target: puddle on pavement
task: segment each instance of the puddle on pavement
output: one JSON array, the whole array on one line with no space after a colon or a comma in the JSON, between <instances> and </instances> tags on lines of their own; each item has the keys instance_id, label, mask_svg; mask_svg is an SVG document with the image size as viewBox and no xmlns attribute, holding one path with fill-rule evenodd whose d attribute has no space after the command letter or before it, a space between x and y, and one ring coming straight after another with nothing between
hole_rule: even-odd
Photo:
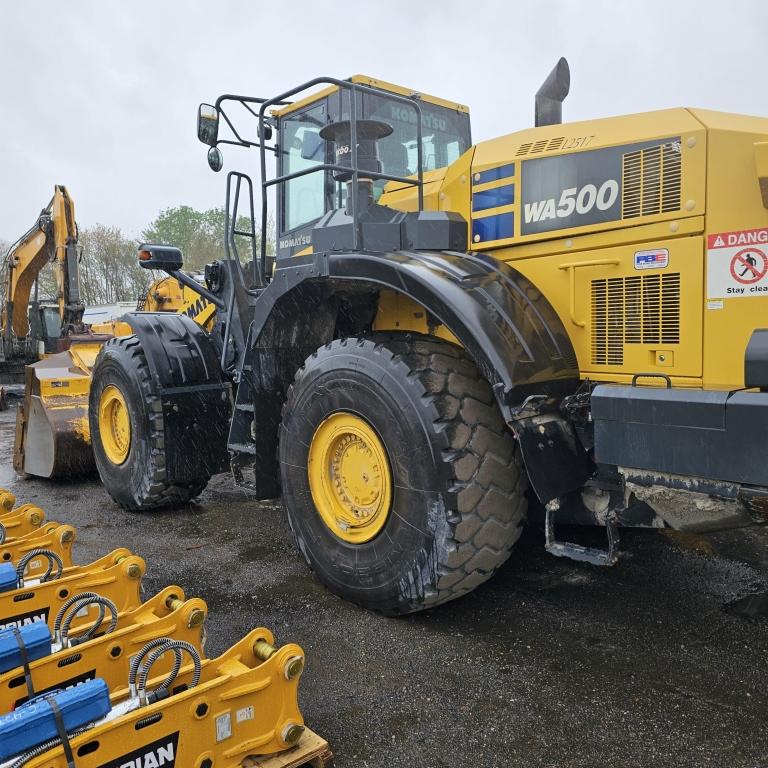
<instances>
[{"instance_id":1,"label":"puddle on pavement","mask_svg":"<svg viewBox=\"0 0 768 768\"><path fill-rule=\"evenodd\" d=\"M681 548L690 551L696 552L703 555L710 555L714 554L714 549L712 543L707 539L701 535L694 532L674 529L670 528L661 529L661 534Z\"/></svg>"},{"instance_id":2,"label":"puddle on pavement","mask_svg":"<svg viewBox=\"0 0 768 768\"><path fill-rule=\"evenodd\" d=\"M768 617L768 591L764 591L750 594L727 603L722 607L726 613L750 619L758 619Z\"/></svg>"}]
</instances>

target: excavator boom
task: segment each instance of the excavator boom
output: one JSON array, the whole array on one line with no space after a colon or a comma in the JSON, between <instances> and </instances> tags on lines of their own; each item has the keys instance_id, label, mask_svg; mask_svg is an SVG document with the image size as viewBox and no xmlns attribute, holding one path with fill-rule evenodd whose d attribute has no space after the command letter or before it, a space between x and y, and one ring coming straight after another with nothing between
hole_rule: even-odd
<instances>
[{"instance_id":1,"label":"excavator boom","mask_svg":"<svg viewBox=\"0 0 768 768\"><path fill-rule=\"evenodd\" d=\"M0 322L2 333L3 357L7 360L24 356L29 342L48 342L46 352L57 351L51 344L56 344L59 338L81 325L84 307L80 299L77 240L77 226L75 221L74 204L66 188L56 184L52 200L41 213L35 225L12 246L6 257L7 272L5 283L5 293ZM38 315L37 294L31 303L33 292L43 267L53 262L56 285L56 310L59 320L57 333L52 334L43 314L39 315L40 322L30 330L30 306L37 320Z\"/></svg>"}]
</instances>

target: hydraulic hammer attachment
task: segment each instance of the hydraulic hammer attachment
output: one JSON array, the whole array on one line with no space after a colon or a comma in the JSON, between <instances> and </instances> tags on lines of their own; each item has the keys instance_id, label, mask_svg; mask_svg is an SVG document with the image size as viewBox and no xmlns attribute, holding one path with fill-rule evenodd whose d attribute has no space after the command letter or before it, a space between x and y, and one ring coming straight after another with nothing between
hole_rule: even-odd
<instances>
[{"instance_id":1,"label":"hydraulic hammer attachment","mask_svg":"<svg viewBox=\"0 0 768 768\"><path fill-rule=\"evenodd\" d=\"M0 593L0 629L11 627L20 627L39 621L46 622L52 631L57 613L64 603L74 595L85 592L93 592L110 600L116 605L118 612L133 610L141 604L140 591L142 578L146 570L145 560L124 549L118 549L91 564L64 569L58 578L43 582L23 580L22 584L14 589ZM91 623L91 609L72 619L72 629Z\"/></svg>"},{"instance_id":2,"label":"hydraulic hammer attachment","mask_svg":"<svg viewBox=\"0 0 768 768\"><path fill-rule=\"evenodd\" d=\"M76 537L76 530L73 526L60 524L55 522L49 522L44 525L20 537L7 540L0 545L0 564L14 564L18 569L24 561L24 567L19 577L23 576L26 582L36 579L50 580L52 560L32 553L50 552L60 570L73 567L71 550Z\"/></svg>"},{"instance_id":3,"label":"hydraulic hammer attachment","mask_svg":"<svg viewBox=\"0 0 768 768\"><path fill-rule=\"evenodd\" d=\"M25 504L8 512L2 512L0 507L0 545L11 539L16 539L38 530L45 520L45 514L41 508L31 504Z\"/></svg>"},{"instance_id":4,"label":"hydraulic hammer attachment","mask_svg":"<svg viewBox=\"0 0 768 768\"><path fill-rule=\"evenodd\" d=\"M203 600L197 598L186 600L184 592L179 586L169 586L134 610L120 613L112 602L93 594L87 595L75 594L59 610L52 632L48 631L46 648L41 651L35 648L27 653L28 658L35 658L24 666L21 661L11 669L9 664L0 676L0 714L12 711L31 698L60 689L65 689L96 678L103 679L112 693L126 686L131 661L146 644L165 637L191 644L202 657L207 606ZM73 618L84 610L100 604L106 608L76 630L70 629ZM167 654L157 663L155 673L167 677L173 666L174 654ZM30 629L29 625L20 629L16 639L24 641ZM37 625L31 625L35 630L35 643L39 643ZM0 647L3 637L11 630L2 630L0 634ZM9 638L8 646L15 651L15 643Z\"/></svg>"},{"instance_id":5,"label":"hydraulic hammer attachment","mask_svg":"<svg viewBox=\"0 0 768 768\"><path fill-rule=\"evenodd\" d=\"M16 498L14 494L6 489L0 488L0 514L4 514L12 511L16 502Z\"/></svg>"},{"instance_id":6,"label":"hydraulic hammer attachment","mask_svg":"<svg viewBox=\"0 0 768 768\"><path fill-rule=\"evenodd\" d=\"M66 768L76 760L77 768L94 768L108 766L162 766L234 768L252 764L253 758L285 751L298 743L305 728L297 703L298 682L304 666L304 652L294 643L275 649L273 633L260 627L215 660L203 660L192 646L170 640L152 649L143 649L132 663L126 687L112 693L107 703L104 699L105 683L97 679L56 695L57 712L71 715L63 736L48 702L37 699L0 719L0 768ZM168 676L156 675L153 664L163 656L176 656L176 665ZM193 660L181 666L180 658Z\"/></svg>"}]
</instances>

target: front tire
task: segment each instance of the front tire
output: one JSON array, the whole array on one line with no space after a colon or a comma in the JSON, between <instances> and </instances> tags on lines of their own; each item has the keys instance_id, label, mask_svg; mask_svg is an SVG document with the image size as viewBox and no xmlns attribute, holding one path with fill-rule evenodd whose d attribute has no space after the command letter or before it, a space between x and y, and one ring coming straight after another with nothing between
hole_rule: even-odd
<instances>
[{"instance_id":1,"label":"front tire","mask_svg":"<svg viewBox=\"0 0 768 768\"><path fill-rule=\"evenodd\" d=\"M167 481L165 454L165 432L161 399L154 389L146 358L137 336L124 336L108 340L100 351L94 367L89 398L89 424L95 461L100 477L110 496L122 507L131 511L143 511L184 504L200 494L209 481L210 476L201 477L190 483L171 483Z\"/></svg>"},{"instance_id":2,"label":"front tire","mask_svg":"<svg viewBox=\"0 0 768 768\"><path fill-rule=\"evenodd\" d=\"M337 340L316 351L297 374L284 407L279 450L283 499L298 546L322 582L339 595L365 607L392 615L410 613L457 598L488 579L509 556L525 519L527 483L514 440L499 411L490 387L468 355L458 346L426 337L399 334Z\"/></svg>"}]
</instances>

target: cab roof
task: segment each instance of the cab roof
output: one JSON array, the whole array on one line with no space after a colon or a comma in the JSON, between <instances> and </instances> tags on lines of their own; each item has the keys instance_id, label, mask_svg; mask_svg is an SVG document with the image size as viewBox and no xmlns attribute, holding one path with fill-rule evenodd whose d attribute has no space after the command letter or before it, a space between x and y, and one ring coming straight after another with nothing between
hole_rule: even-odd
<instances>
[{"instance_id":1,"label":"cab roof","mask_svg":"<svg viewBox=\"0 0 768 768\"><path fill-rule=\"evenodd\" d=\"M440 106L463 113L469 113L469 108L464 105L420 92L365 75L358 74L350 77L349 81L391 92L398 95L405 96L416 95L425 102ZM309 104L313 103L337 91L339 86L331 85L287 106L272 111L272 115L279 118L298 110Z\"/></svg>"}]
</instances>

